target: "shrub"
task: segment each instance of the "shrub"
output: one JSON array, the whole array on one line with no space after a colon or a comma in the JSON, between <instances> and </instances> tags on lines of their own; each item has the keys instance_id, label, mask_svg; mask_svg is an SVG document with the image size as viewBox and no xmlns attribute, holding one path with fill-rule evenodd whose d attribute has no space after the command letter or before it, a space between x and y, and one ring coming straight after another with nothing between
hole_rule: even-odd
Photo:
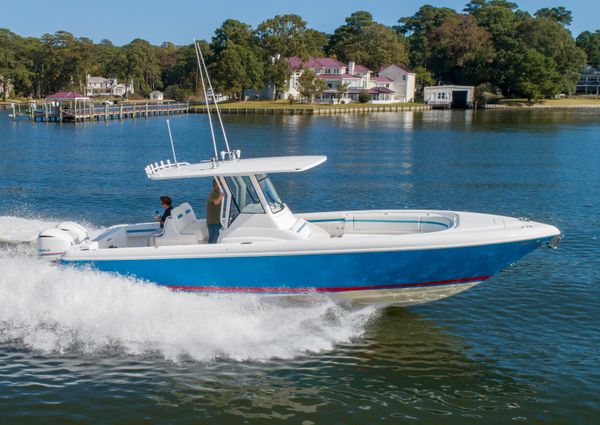
<instances>
[{"instance_id":1,"label":"shrub","mask_svg":"<svg viewBox=\"0 0 600 425\"><path fill-rule=\"evenodd\" d=\"M177 85L169 85L166 89L164 94L166 98L175 100L180 101L187 101L192 94L190 90L182 88Z\"/></svg>"},{"instance_id":2,"label":"shrub","mask_svg":"<svg viewBox=\"0 0 600 425\"><path fill-rule=\"evenodd\" d=\"M361 90L358 96L358 99L360 103L368 103L370 100L370 96L367 90Z\"/></svg>"},{"instance_id":3,"label":"shrub","mask_svg":"<svg viewBox=\"0 0 600 425\"><path fill-rule=\"evenodd\" d=\"M498 103L501 97L499 93L498 89L489 83L483 83L476 87L475 92L475 100L478 104L482 105L489 104L494 104Z\"/></svg>"}]
</instances>

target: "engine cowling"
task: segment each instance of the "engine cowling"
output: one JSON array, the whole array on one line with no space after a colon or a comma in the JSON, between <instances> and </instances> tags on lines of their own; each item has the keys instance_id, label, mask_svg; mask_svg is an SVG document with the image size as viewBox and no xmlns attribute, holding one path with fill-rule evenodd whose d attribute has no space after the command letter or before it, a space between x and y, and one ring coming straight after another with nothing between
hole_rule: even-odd
<instances>
[{"instance_id":1,"label":"engine cowling","mask_svg":"<svg viewBox=\"0 0 600 425\"><path fill-rule=\"evenodd\" d=\"M78 224L74 222L70 221L66 221L58 224L56 228L67 232L71 235L76 245L88 239L88 234L85 228Z\"/></svg>"},{"instance_id":2,"label":"engine cowling","mask_svg":"<svg viewBox=\"0 0 600 425\"><path fill-rule=\"evenodd\" d=\"M57 228L50 228L39 233L37 240L37 257L49 260L58 260L66 250L75 244L75 241L72 235L68 231Z\"/></svg>"}]
</instances>

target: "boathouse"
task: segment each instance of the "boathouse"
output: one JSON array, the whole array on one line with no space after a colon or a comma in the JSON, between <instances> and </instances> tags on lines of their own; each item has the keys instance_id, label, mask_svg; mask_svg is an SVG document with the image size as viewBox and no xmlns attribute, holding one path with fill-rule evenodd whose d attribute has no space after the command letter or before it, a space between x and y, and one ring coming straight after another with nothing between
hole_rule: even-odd
<instances>
[{"instance_id":1,"label":"boathouse","mask_svg":"<svg viewBox=\"0 0 600 425\"><path fill-rule=\"evenodd\" d=\"M465 109L473 107L474 100L475 86L443 85L441 86L429 86L424 88L424 101L433 108L454 109Z\"/></svg>"}]
</instances>

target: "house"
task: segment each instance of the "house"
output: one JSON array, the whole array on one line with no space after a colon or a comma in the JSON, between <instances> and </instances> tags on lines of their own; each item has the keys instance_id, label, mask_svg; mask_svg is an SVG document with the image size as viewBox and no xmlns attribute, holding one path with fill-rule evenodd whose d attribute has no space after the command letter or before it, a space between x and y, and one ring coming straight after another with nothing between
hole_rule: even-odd
<instances>
[{"instance_id":1,"label":"house","mask_svg":"<svg viewBox=\"0 0 600 425\"><path fill-rule=\"evenodd\" d=\"M4 79L6 78L0 74L0 99L9 98L13 89L13 85L9 82L8 78ZM6 97L5 94L5 89L6 91Z\"/></svg>"},{"instance_id":2,"label":"house","mask_svg":"<svg viewBox=\"0 0 600 425\"><path fill-rule=\"evenodd\" d=\"M414 102L416 86L416 74L410 71L408 68L401 64L393 64L381 68L378 74L380 78L384 78L390 81L388 88L394 91L394 101L399 102Z\"/></svg>"},{"instance_id":3,"label":"house","mask_svg":"<svg viewBox=\"0 0 600 425\"><path fill-rule=\"evenodd\" d=\"M149 97L151 100L162 101L164 97L164 96L162 92L157 90L153 90L149 95Z\"/></svg>"},{"instance_id":4,"label":"house","mask_svg":"<svg viewBox=\"0 0 600 425\"><path fill-rule=\"evenodd\" d=\"M426 103L434 108L442 108L447 109L454 108L465 109L473 106L474 100L475 86L446 85L440 86L429 86L424 88L424 100Z\"/></svg>"},{"instance_id":5,"label":"house","mask_svg":"<svg viewBox=\"0 0 600 425\"><path fill-rule=\"evenodd\" d=\"M591 66L587 66L582 73L579 79L576 84L576 93L581 94L591 94L600 95L600 70L595 68Z\"/></svg>"},{"instance_id":6,"label":"house","mask_svg":"<svg viewBox=\"0 0 600 425\"><path fill-rule=\"evenodd\" d=\"M92 97L97 96L123 96L127 93L134 94L133 81L131 79L129 86L119 82L116 78L95 77L88 74L86 78L86 87L85 94Z\"/></svg>"},{"instance_id":7,"label":"house","mask_svg":"<svg viewBox=\"0 0 600 425\"><path fill-rule=\"evenodd\" d=\"M381 68L377 74L364 66L351 61L345 64L336 59L327 57L317 58L312 57L304 61L298 57L291 57L286 59L292 72L285 90L278 94L279 98L286 99L290 97L299 98L300 94L298 90L298 79L305 69L311 69L318 77L324 81L326 88L322 94L315 100L319 103L348 103L358 101L361 93L367 93L371 103L381 103L410 102L414 100L415 82L416 75L402 65L392 65Z\"/></svg>"}]
</instances>

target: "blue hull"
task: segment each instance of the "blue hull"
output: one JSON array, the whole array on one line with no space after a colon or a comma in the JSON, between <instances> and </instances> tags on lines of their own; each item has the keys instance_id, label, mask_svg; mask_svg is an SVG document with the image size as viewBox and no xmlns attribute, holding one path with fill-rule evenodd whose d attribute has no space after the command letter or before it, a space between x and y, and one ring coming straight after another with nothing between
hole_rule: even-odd
<instances>
[{"instance_id":1,"label":"blue hull","mask_svg":"<svg viewBox=\"0 0 600 425\"><path fill-rule=\"evenodd\" d=\"M320 254L211 258L192 258L82 261L62 261L67 264L88 265L97 270L131 276L180 290L279 293L330 292L458 284L485 280L503 268L525 256L550 238L518 242L470 247L406 251Z\"/></svg>"}]
</instances>

